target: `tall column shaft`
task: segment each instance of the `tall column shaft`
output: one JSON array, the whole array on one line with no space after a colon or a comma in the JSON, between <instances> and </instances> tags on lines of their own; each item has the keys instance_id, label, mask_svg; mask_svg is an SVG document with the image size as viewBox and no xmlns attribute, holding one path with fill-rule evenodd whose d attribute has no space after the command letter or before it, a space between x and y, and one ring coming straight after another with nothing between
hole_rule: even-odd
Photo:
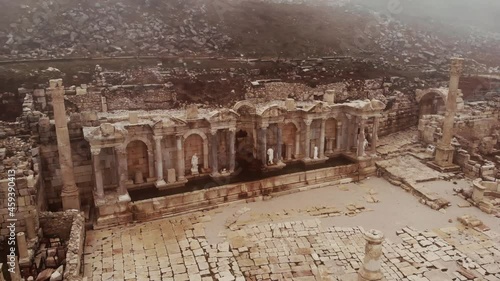
<instances>
[{"instance_id":1,"label":"tall column shaft","mask_svg":"<svg viewBox=\"0 0 500 281\"><path fill-rule=\"evenodd\" d=\"M212 130L211 133L211 150L212 174L216 175L219 173L218 164L218 130Z\"/></svg>"},{"instance_id":2,"label":"tall column shaft","mask_svg":"<svg viewBox=\"0 0 500 281\"><path fill-rule=\"evenodd\" d=\"M176 140L177 156L177 170L178 174L177 177L178 181L183 181L185 178L185 166L184 153L183 140L183 136L179 135L178 135Z\"/></svg>"},{"instance_id":3,"label":"tall column shaft","mask_svg":"<svg viewBox=\"0 0 500 281\"><path fill-rule=\"evenodd\" d=\"M304 141L305 147L305 157L303 157L307 160L311 158L311 152L310 137L311 129L310 127L312 123L312 120L306 119L308 120L304 120L305 124L305 143Z\"/></svg>"},{"instance_id":4,"label":"tall column shaft","mask_svg":"<svg viewBox=\"0 0 500 281\"><path fill-rule=\"evenodd\" d=\"M264 166L267 166L267 127L261 127L259 130L259 144L261 152L261 160Z\"/></svg>"},{"instance_id":5,"label":"tall column shaft","mask_svg":"<svg viewBox=\"0 0 500 281\"><path fill-rule=\"evenodd\" d=\"M101 149L99 148L91 148L93 164L94 171L95 185L95 190L97 198L97 200L101 200L100 201L104 200L104 194L103 177L102 172L101 161L100 157Z\"/></svg>"},{"instance_id":6,"label":"tall column shaft","mask_svg":"<svg viewBox=\"0 0 500 281\"><path fill-rule=\"evenodd\" d=\"M376 149L378 142L378 135L379 121L379 117L374 117L373 128L372 140L371 149L373 154L376 154Z\"/></svg>"},{"instance_id":7,"label":"tall column shaft","mask_svg":"<svg viewBox=\"0 0 500 281\"><path fill-rule=\"evenodd\" d=\"M451 147L451 142L453 134L453 127L455 114L457 109L457 105L456 101L458 92L458 88L460 76L462 72L462 67L463 59L453 58L450 71L450 75L449 90L446 103L446 111L443 126L443 135L441 141L441 145L444 147Z\"/></svg>"},{"instance_id":8,"label":"tall column shaft","mask_svg":"<svg viewBox=\"0 0 500 281\"><path fill-rule=\"evenodd\" d=\"M321 159L325 157L325 141L326 119L322 119L321 122L320 136L319 151L319 158Z\"/></svg>"},{"instance_id":9,"label":"tall column shaft","mask_svg":"<svg viewBox=\"0 0 500 281\"><path fill-rule=\"evenodd\" d=\"M281 163L282 161L282 148L283 144L282 137L282 127L281 125L277 125L277 150L276 148L277 154L277 158L276 156L277 163Z\"/></svg>"},{"instance_id":10,"label":"tall column shaft","mask_svg":"<svg viewBox=\"0 0 500 281\"><path fill-rule=\"evenodd\" d=\"M155 146L155 155L156 171L156 175L157 179L156 184L157 187L161 187L166 186L166 183L164 179L163 166L163 161L162 154L163 156L162 146L162 142L163 136L154 136Z\"/></svg>"},{"instance_id":11,"label":"tall column shaft","mask_svg":"<svg viewBox=\"0 0 500 281\"><path fill-rule=\"evenodd\" d=\"M365 155L364 140L365 142L365 131L364 133L365 126L365 122L366 122L365 118L361 118L359 126L359 133L357 138L358 142L357 156L360 157Z\"/></svg>"},{"instance_id":12,"label":"tall column shaft","mask_svg":"<svg viewBox=\"0 0 500 281\"><path fill-rule=\"evenodd\" d=\"M336 139L337 141L336 146L336 150L339 151L341 150L342 146L342 136L343 138L342 129L342 123L340 122L338 122L336 127L337 131Z\"/></svg>"},{"instance_id":13,"label":"tall column shaft","mask_svg":"<svg viewBox=\"0 0 500 281\"><path fill-rule=\"evenodd\" d=\"M232 173L234 172L235 168L235 134L236 130L235 128L231 128L230 130L229 128L229 172Z\"/></svg>"},{"instance_id":14,"label":"tall column shaft","mask_svg":"<svg viewBox=\"0 0 500 281\"><path fill-rule=\"evenodd\" d=\"M64 210L73 209L80 209L80 203L79 192L75 180L69 135L65 106L64 103L64 89L62 85L62 80L51 80L50 83L49 93L51 93L54 113L54 117L57 140L60 167L61 171L61 176L63 185L61 194Z\"/></svg>"}]
</instances>

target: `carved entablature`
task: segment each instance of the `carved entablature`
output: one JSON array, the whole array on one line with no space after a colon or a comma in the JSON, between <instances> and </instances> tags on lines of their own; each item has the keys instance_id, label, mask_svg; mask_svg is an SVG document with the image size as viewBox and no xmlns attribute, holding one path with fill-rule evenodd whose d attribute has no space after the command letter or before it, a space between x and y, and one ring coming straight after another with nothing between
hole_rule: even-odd
<instances>
[{"instance_id":1,"label":"carved entablature","mask_svg":"<svg viewBox=\"0 0 500 281\"><path fill-rule=\"evenodd\" d=\"M382 102L378 100L375 99L371 100L367 99L362 101L361 100L353 101L349 103L344 104L347 108L347 113L354 115L364 116L367 117L379 115L385 108L387 106Z\"/></svg>"},{"instance_id":2,"label":"carved entablature","mask_svg":"<svg viewBox=\"0 0 500 281\"><path fill-rule=\"evenodd\" d=\"M97 127L84 127L83 130L84 134L84 138L90 143L91 147L109 147L114 146L123 142L127 136L128 132L123 126L119 124L104 123Z\"/></svg>"},{"instance_id":3,"label":"carved entablature","mask_svg":"<svg viewBox=\"0 0 500 281\"><path fill-rule=\"evenodd\" d=\"M154 131L163 131L164 129L168 129L175 130L176 127L182 127L186 126L187 122L179 118L178 118L171 116L163 116L159 117L155 117L150 124L151 129Z\"/></svg>"},{"instance_id":4,"label":"carved entablature","mask_svg":"<svg viewBox=\"0 0 500 281\"><path fill-rule=\"evenodd\" d=\"M320 114L326 111L328 111L327 107L323 102L319 102L317 103L307 110L308 113L318 113Z\"/></svg>"},{"instance_id":5,"label":"carved entablature","mask_svg":"<svg viewBox=\"0 0 500 281\"><path fill-rule=\"evenodd\" d=\"M237 121L239 117L239 114L232 110L228 109L222 109L210 113L209 117L205 118L211 123L218 122L228 122L228 123Z\"/></svg>"}]
</instances>

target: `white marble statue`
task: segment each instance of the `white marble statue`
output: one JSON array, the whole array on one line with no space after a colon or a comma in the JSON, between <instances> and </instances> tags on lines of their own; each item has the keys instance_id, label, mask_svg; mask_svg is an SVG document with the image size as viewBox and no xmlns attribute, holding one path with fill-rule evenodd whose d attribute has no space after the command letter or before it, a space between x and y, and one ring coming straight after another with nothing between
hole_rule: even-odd
<instances>
[{"instance_id":1,"label":"white marble statue","mask_svg":"<svg viewBox=\"0 0 500 281\"><path fill-rule=\"evenodd\" d=\"M198 175L198 159L199 161L197 154L195 153L192 157L191 161L191 165L192 165L191 171L193 175Z\"/></svg>"},{"instance_id":2,"label":"white marble statue","mask_svg":"<svg viewBox=\"0 0 500 281\"><path fill-rule=\"evenodd\" d=\"M364 149L366 152L366 148L367 148L369 143L367 139L365 137L363 144Z\"/></svg>"},{"instance_id":3,"label":"white marble statue","mask_svg":"<svg viewBox=\"0 0 500 281\"><path fill-rule=\"evenodd\" d=\"M313 159L318 159L319 151L318 147L316 145L314 148Z\"/></svg>"},{"instance_id":4,"label":"white marble statue","mask_svg":"<svg viewBox=\"0 0 500 281\"><path fill-rule=\"evenodd\" d=\"M270 147L267 151L268 159L268 165L270 165L274 164L274 150L271 148Z\"/></svg>"}]
</instances>

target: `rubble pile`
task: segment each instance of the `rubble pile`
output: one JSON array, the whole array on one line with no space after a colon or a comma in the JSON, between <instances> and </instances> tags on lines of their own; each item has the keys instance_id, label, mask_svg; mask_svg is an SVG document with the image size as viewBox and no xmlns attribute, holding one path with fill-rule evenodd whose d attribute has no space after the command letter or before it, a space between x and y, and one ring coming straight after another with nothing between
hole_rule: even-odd
<instances>
[{"instance_id":1,"label":"rubble pile","mask_svg":"<svg viewBox=\"0 0 500 281\"><path fill-rule=\"evenodd\" d=\"M136 3L129 1L108 1L81 3L66 3L62 1L40 2L33 2L28 5L20 4L20 15L16 20L0 29L0 41L4 47L0 49L0 58L7 59L16 59L55 58L59 57L76 56L80 57L105 55L110 56L137 55L151 55L210 54L224 46L231 39L220 33L217 26L213 24L209 24L205 15L208 5L195 5L187 1L171 1L161 5L152 1L143 1Z\"/></svg>"},{"instance_id":2,"label":"rubble pile","mask_svg":"<svg viewBox=\"0 0 500 281\"><path fill-rule=\"evenodd\" d=\"M7 178L7 174L9 170L15 170L17 175L23 176L28 176L31 169L31 144L30 144L19 138L15 137L11 137L6 139L0 140L0 178Z\"/></svg>"}]
</instances>

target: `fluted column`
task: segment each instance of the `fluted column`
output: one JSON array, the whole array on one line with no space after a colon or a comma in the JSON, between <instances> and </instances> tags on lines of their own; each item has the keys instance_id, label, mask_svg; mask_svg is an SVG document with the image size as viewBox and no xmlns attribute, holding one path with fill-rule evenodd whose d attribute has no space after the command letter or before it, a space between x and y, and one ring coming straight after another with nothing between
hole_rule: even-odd
<instances>
[{"instance_id":1,"label":"fluted column","mask_svg":"<svg viewBox=\"0 0 500 281\"><path fill-rule=\"evenodd\" d=\"M177 177L178 181L184 181L185 179L185 166L184 153L183 140L183 136L181 135L177 135L176 138L177 158L177 170L178 174Z\"/></svg>"},{"instance_id":2,"label":"fluted column","mask_svg":"<svg viewBox=\"0 0 500 281\"><path fill-rule=\"evenodd\" d=\"M73 164L71 150L71 146L67 124L66 112L64 102L64 96L65 92L62 83L62 79L50 80L50 86L48 90L52 97L52 101L57 141L58 152L62 183L63 183L61 195L64 210L73 209L80 210L80 204L79 191L76 185L74 174Z\"/></svg>"},{"instance_id":3,"label":"fluted column","mask_svg":"<svg viewBox=\"0 0 500 281\"><path fill-rule=\"evenodd\" d=\"M156 171L156 175L157 179L156 184L155 182L156 187L165 187L166 183L164 179L163 170L163 164L162 153L163 155L162 148L162 142L163 136L154 136L155 146L155 153Z\"/></svg>"},{"instance_id":4,"label":"fluted column","mask_svg":"<svg viewBox=\"0 0 500 281\"><path fill-rule=\"evenodd\" d=\"M212 175L215 176L219 174L218 163L218 145L219 147L218 138L218 131L216 128L215 130L211 130L211 161Z\"/></svg>"},{"instance_id":5,"label":"fluted column","mask_svg":"<svg viewBox=\"0 0 500 281\"><path fill-rule=\"evenodd\" d=\"M365 149L364 145L365 137L365 130L364 132L366 120L363 116L363 118L361 118L359 126L358 143L357 156L360 157L365 155Z\"/></svg>"},{"instance_id":6,"label":"fluted column","mask_svg":"<svg viewBox=\"0 0 500 281\"><path fill-rule=\"evenodd\" d=\"M235 168L235 138L236 128L230 128L229 131L229 172L232 173L234 172Z\"/></svg>"},{"instance_id":7,"label":"fluted column","mask_svg":"<svg viewBox=\"0 0 500 281\"><path fill-rule=\"evenodd\" d=\"M310 139L311 129L310 127L312 123L312 120L310 119L305 119L304 122L306 127L305 128L305 157L304 155L305 160L310 160L311 156Z\"/></svg>"},{"instance_id":8,"label":"fluted column","mask_svg":"<svg viewBox=\"0 0 500 281\"><path fill-rule=\"evenodd\" d=\"M377 230L370 230L364 234L365 241L366 239L365 254L363 264L358 273L358 281L378 281L384 279L381 268L382 244L384 240L384 236L383 233Z\"/></svg>"},{"instance_id":9,"label":"fluted column","mask_svg":"<svg viewBox=\"0 0 500 281\"><path fill-rule=\"evenodd\" d=\"M378 135L379 121L379 117L374 117L373 128L371 150L372 154L376 154L377 150L376 149L378 141Z\"/></svg>"},{"instance_id":10,"label":"fluted column","mask_svg":"<svg viewBox=\"0 0 500 281\"><path fill-rule=\"evenodd\" d=\"M258 142L259 140L259 145L261 152L261 160L264 166L267 166L267 126L261 126L263 127L259 128L259 137Z\"/></svg>"},{"instance_id":11,"label":"fluted column","mask_svg":"<svg viewBox=\"0 0 500 281\"><path fill-rule=\"evenodd\" d=\"M131 201L128 191L126 186L129 179L128 177L128 173L127 156L126 147L115 147L115 151L118 165L119 183L118 192L118 197L120 202L129 201Z\"/></svg>"},{"instance_id":12,"label":"fluted column","mask_svg":"<svg viewBox=\"0 0 500 281\"><path fill-rule=\"evenodd\" d=\"M319 158L322 159L325 157L325 135L326 119L322 119L321 122L320 136L319 153Z\"/></svg>"},{"instance_id":13,"label":"fluted column","mask_svg":"<svg viewBox=\"0 0 500 281\"><path fill-rule=\"evenodd\" d=\"M282 138L282 131L283 129L282 124L278 124L277 127L277 147L276 152L277 150L277 155L276 160L278 164L282 163L282 147L283 143Z\"/></svg>"},{"instance_id":14,"label":"fluted column","mask_svg":"<svg viewBox=\"0 0 500 281\"><path fill-rule=\"evenodd\" d=\"M101 149L99 148L91 148L94 172L95 184L95 193L97 202L95 203L103 203L104 201L104 196L103 177L102 172L101 161L100 157Z\"/></svg>"}]
</instances>

